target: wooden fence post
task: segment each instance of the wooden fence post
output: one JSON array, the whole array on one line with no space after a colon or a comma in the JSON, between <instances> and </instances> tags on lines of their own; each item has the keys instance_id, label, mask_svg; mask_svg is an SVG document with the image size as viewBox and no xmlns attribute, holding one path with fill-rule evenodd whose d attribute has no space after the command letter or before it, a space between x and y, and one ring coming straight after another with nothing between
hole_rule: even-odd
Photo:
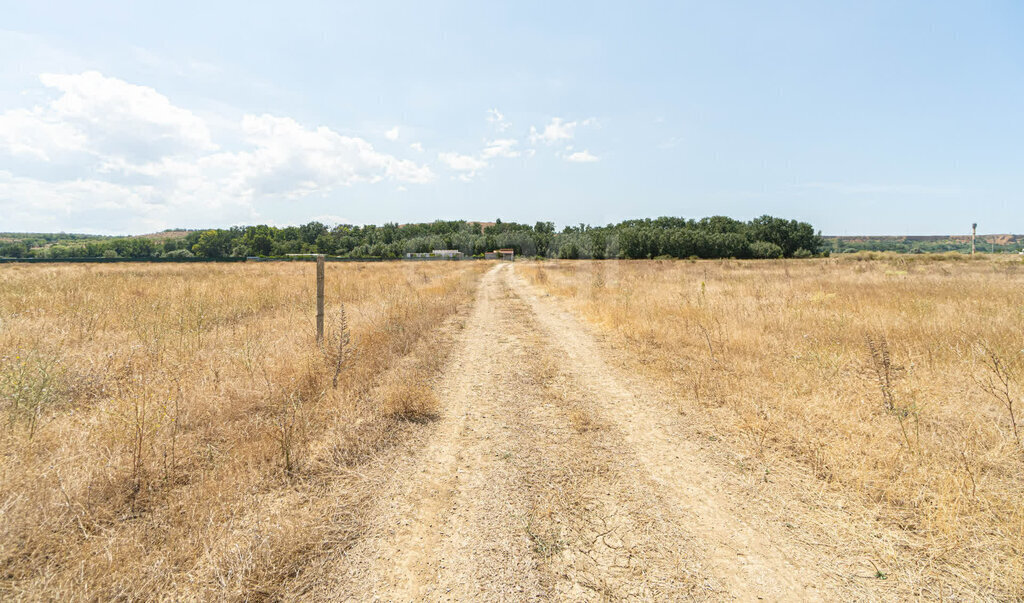
<instances>
[{"instance_id":1,"label":"wooden fence post","mask_svg":"<svg viewBox=\"0 0 1024 603\"><path fill-rule=\"evenodd\" d=\"M325 256L322 254L318 254L316 260L317 311L316 316L316 341L318 346L323 346L324 328L324 282Z\"/></svg>"}]
</instances>

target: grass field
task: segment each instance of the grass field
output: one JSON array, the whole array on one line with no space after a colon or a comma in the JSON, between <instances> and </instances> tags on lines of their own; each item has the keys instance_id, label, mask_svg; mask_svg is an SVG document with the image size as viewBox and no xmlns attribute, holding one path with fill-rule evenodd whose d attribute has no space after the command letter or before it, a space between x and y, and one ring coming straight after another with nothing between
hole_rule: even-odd
<instances>
[{"instance_id":1,"label":"grass field","mask_svg":"<svg viewBox=\"0 0 1024 603\"><path fill-rule=\"evenodd\" d=\"M0 265L0 599L360 599L381 594L395 599L540 597L557 598L803 598L1024 599L1024 264L1015 258L861 255L829 259L762 261L586 261L327 264L327 345L314 345L314 264Z\"/></svg>"},{"instance_id":2,"label":"grass field","mask_svg":"<svg viewBox=\"0 0 1024 603\"><path fill-rule=\"evenodd\" d=\"M729 261L541 262L519 270L554 296L564 299L635 360L634 371L672 387L681 411L740 452L737 461L764 488L781 471L812 473L822 490L841 493L862 516L863 522L821 526L841 540L844 530L886 528L873 535L877 553L888 567L915 581L925 595L940 596L943 583L958 591L1000 598L1024 598L1024 398L1024 265L1017 258L980 260L878 254L809 261L745 262Z\"/></svg>"},{"instance_id":3,"label":"grass field","mask_svg":"<svg viewBox=\"0 0 1024 603\"><path fill-rule=\"evenodd\" d=\"M319 351L314 342L314 266L310 263L269 263L252 265L100 265L0 267L0 396L4 422L0 437L0 598L74 599L275 597L325 547L341 547L357 530L351 517L367 493L357 468L380 449L400 441L404 428L438 410L427 384L445 358L434 351L416 352L460 305L470 300L482 266L468 263L329 264L327 268L327 348ZM348 343L342 347L341 304L345 309Z\"/></svg>"}]
</instances>

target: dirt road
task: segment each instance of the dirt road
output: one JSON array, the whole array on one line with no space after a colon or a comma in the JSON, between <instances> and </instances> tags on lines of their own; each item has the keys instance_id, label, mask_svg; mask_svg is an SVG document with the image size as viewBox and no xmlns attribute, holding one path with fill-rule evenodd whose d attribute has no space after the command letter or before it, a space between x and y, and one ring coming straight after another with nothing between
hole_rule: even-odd
<instances>
[{"instance_id":1,"label":"dirt road","mask_svg":"<svg viewBox=\"0 0 1024 603\"><path fill-rule=\"evenodd\" d=\"M392 477L380 493L369 530L337 563L336 580L328 594L335 599L404 601L435 600L603 600L610 599L815 600L876 597L836 572L838 552L824 560L818 549L794 537L765 504L748 503L743 485L706 453L687 428L686 420L656 388L622 369L616 353L549 298L525 284L511 264L499 265L485 275L451 362L435 389L443 402L441 416L424 432L423 439L394 465Z\"/></svg>"}]
</instances>

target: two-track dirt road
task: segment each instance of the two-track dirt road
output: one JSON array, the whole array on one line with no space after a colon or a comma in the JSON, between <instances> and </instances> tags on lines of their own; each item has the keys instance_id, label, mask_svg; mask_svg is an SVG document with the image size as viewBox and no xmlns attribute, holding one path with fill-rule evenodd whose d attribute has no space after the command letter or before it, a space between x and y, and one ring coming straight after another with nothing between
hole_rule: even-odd
<instances>
[{"instance_id":1,"label":"two-track dirt road","mask_svg":"<svg viewBox=\"0 0 1024 603\"><path fill-rule=\"evenodd\" d=\"M631 599L802 600L873 597L835 572L837 554L824 561L816 549L790 536L780 522L757 513L762 506L745 504L743 487L721 470L686 430L686 419L655 388L621 369L610 349L578 321L515 275L514 265L501 264L484 275L475 304L459 337L458 347L436 389L444 406L415 449L399 459L372 515L369 531L338 560L334 581L320 593L336 599L406 601L431 600Z\"/></svg>"}]
</instances>

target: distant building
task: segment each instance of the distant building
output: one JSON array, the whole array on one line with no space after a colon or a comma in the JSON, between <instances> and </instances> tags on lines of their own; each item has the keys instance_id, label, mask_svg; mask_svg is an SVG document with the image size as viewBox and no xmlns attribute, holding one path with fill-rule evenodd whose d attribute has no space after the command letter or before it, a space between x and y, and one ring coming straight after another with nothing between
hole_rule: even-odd
<instances>
[{"instance_id":1,"label":"distant building","mask_svg":"<svg viewBox=\"0 0 1024 603\"><path fill-rule=\"evenodd\" d=\"M457 259L463 257L464 254L458 250L449 250L434 250L432 253L436 256L447 258Z\"/></svg>"},{"instance_id":2,"label":"distant building","mask_svg":"<svg viewBox=\"0 0 1024 603\"><path fill-rule=\"evenodd\" d=\"M514 261L514 250L509 248L501 249L493 251L497 259L502 260Z\"/></svg>"},{"instance_id":3,"label":"distant building","mask_svg":"<svg viewBox=\"0 0 1024 603\"><path fill-rule=\"evenodd\" d=\"M435 260L458 260L464 258L464 254L458 250L449 250L434 250L430 252L408 253L405 255L406 259Z\"/></svg>"}]
</instances>

